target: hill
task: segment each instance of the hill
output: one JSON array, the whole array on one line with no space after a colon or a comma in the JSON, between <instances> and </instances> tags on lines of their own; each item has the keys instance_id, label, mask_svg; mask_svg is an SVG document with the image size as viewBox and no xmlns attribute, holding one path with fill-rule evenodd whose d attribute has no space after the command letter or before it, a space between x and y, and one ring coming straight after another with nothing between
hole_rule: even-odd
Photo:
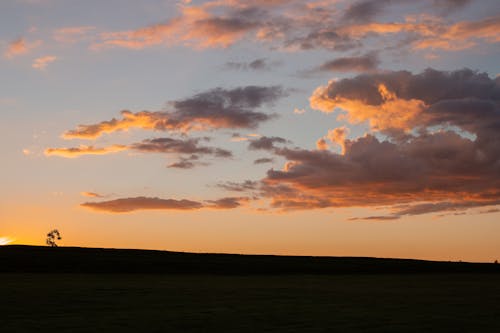
<instances>
[{"instance_id":1,"label":"hill","mask_svg":"<svg viewBox=\"0 0 500 333\"><path fill-rule=\"evenodd\" d=\"M0 247L0 272L35 273L140 273L155 274L159 273L180 274L218 274L227 275L280 274L404 274L427 273L500 273L500 265L487 263L448 262L403 259L393 259L358 257L327 257L215 254L201 254L163 251L118 249L64 247L53 248L38 246L10 245Z\"/></svg>"}]
</instances>

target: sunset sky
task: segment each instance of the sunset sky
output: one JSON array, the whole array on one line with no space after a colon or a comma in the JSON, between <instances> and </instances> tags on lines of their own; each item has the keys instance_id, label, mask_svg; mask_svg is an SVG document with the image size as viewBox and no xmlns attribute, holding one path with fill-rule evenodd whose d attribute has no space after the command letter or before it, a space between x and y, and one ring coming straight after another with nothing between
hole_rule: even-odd
<instances>
[{"instance_id":1,"label":"sunset sky","mask_svg":"<svg viewBox=\"0 0 500 333\"><path fill-rule=\"evenodd\" d=\"M62 234L61 246L136 248L202 252L389 257L492 262L500 257L500 10L499 0L318 0L310 1L288 0L129 1L121 0L6 0L0 2L0 119L2 164L0 196L0 243L44 245L46 233L56 227Z\"/></svg>"}]
</instances>

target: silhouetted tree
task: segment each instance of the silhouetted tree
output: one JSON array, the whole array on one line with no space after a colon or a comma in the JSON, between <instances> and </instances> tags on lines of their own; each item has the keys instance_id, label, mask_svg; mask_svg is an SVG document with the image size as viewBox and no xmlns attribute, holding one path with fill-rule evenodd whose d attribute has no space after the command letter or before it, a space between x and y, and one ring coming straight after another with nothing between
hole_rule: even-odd
<instances>
[{"instance_id":1,"label":"silhouetted tree","mask_svg":"<svg viewBox=\"0 0 500 333\"><path fill-rule=\"evenodd\" d=\"M52 229L47 235L46 244L51 247L57 247L56 240L61 240L62 238L58 230L56 229Z\"/></svg>"}]
</instances>

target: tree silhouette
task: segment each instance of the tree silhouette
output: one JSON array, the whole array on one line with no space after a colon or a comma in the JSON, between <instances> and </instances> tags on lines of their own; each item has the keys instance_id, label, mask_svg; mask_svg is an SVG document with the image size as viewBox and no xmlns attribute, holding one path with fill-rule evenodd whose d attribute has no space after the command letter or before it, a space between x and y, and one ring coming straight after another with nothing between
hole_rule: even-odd
<instances>
[{"instance_id":1,"label":"tree silhouette","mask_svg":"<svg viewBox=\"0 0 500 333\"><path fill-rule=\"evenodd\" d=\"M46 244L51 247L57 247L56 240L61 240L62 238L58 230L56 229L52 229L47 235Z\"/></svg>"}]
</instances>

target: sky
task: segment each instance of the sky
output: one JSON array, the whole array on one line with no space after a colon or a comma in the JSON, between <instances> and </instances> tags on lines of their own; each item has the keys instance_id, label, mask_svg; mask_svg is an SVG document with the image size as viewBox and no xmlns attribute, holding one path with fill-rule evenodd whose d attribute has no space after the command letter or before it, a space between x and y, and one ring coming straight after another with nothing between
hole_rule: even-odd
<instances>
[{"instance_id":1,"label":"sky","mask_svg":"<svg viewBox=\"0 0 500 333\"><path fill-rule=\"evenodd\" d=\"M310 0L214 0L200 1L148 0L144 1L6 0L0 2L0 118L2 165L0 176L0 244L45 244L46 233L55 228L61 232L63 246L158 249L175 251L330 256L361 256L492 262L500 258L500 5L497 0Z\"/></svg>"}]
</instances>

